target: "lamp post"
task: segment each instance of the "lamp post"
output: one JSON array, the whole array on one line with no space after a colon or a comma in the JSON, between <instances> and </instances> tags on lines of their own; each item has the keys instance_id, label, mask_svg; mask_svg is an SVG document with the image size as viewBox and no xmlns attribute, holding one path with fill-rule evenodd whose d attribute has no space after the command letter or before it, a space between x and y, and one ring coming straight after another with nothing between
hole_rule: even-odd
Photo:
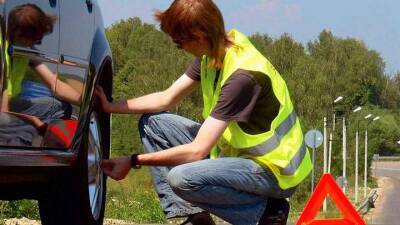
<instances>
[{"instance_id":1,"label":"lamp post","mask_svg":"<svg viewBox=\"0 0 400 225\"><path fill-rule=\"evenodd\" d=\"M364 159L364 198L366 198L367 194L367 181L368 167L367 163L368 165L367 159L368 161L368 127L371 122L381 119L379 118L381 117L377 116L375 117L367 123L365 131L365 142ZM366 116L365 119L369 119L372 115L370 114Z\"/></svg>"},{"instance_id":2,"label":"lamp post","mask_svg":"<svg viewBox=\"0 0 400 225\"><path fill-rule=\"evenodd\" d=\"M358 140L359 124L359 120L357 120L356 138L355 157L355 201L357 204L358 200ZM353 110L354 114L355 113L361 110L363 108L361 107L360 106Z\"/></svg>"},{"instance_id":3,"label":"lamp post","mask_svg":"<svg viewBox=\"0 0 400 225\"><path fill-rule=\"evenodd\" d=\"M324 151L323 170L323 173L326 174L327 172L327 117L324 117L324 131L323 135L324 141L323 151ZM326 212L327 209L327 205L326 200L324 200L323 205L323 212Z\"/></svg>"},{"instance_id":4,"label":"lamp post","mask_svg":"<svg viewBox=\"0 0 400 225\"><path fill-rule=\"evenodd\" d=\"M368 148L368 128L369 124L374 120L369 120L366 126L365 133L365 140L364 157L364 198L366 198L367 192L367 160L368 154L367 156ZM363 118L367 120L372 117L372 114L368 114L368 115Z\"/></svg>"},{"instance_id":5,"label":"lamp post","mask_svg":"<svg viewBox=\"0 0 400 225\"><path fill-rule=\"evenodd\" d=\"M342 166L343 164L342 175L345 180L346 178L346 159L347 155L346 140L346 126L345 117L343 117L343 139L342 137L343 150L342 155L343 161ZM346 191L346 185L343 185L342 190L343 188L343 193L347 192Z\"/></svg>"},{"instance_id":6,"label":"lamp post","mask_svg":"<svg viewBox=\"0 0 400 225\"><path fill-rule=\"evenodd\" d=\"M343 100L343 96L339 96L333 101L332 106L333 110L332 125L332 130L329 136L329 140L328 157L328 163L327 172L330 173L331 171L331 163L333 143L333 136L335 131L336 119L336 113L335 104L336 104L342 100Z\"/></svg>"},{"instance_id":7,"label":"lamp post","mask_svg":"<svg viewBox=\"0 0 400 225\"><path fill-rule=\"evenodd\" d=\"M332 102L333 114L332 130L329 136L329 149L328 151L327 132L328 122L327 117L324 117L324 134L323 132L324 145L323 149L324 153L323 168L323 173L330 173L331 163L332 145L333 133L335 129L336 114L334 109L334 105L338 102L342 100L344 98L341 96L339 96ZM327 204L326 200L324 200L323 205L323 212L326 212L327 208Z\"/></svg>"}]
</instances>

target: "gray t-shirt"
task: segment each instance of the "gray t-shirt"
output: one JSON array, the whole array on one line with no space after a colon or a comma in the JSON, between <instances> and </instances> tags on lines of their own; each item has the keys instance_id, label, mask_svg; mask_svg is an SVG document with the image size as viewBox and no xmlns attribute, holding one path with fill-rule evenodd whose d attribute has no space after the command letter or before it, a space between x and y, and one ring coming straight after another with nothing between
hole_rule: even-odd
<instances>
[{"instance_id":1,"label":"gray t-shirt","mask_svg":"<svg viewBox=\"0 0 400 225\"><path fill-rule=\"evenodd\" d=\"M236 70L226 81L222 87L219 100L211 113L211 117L224 121L236 121L244 132L251 134L257 134L269 131L272 120L278 115L280 104L273 92L271 82L268 76L265 75L258 72L243 70ZM201 60L198 58L193 61L191 66L186 70L185 74L194 80L199 81L201 80L200 69L201 71Z\"/></svg>"}]
</instances>

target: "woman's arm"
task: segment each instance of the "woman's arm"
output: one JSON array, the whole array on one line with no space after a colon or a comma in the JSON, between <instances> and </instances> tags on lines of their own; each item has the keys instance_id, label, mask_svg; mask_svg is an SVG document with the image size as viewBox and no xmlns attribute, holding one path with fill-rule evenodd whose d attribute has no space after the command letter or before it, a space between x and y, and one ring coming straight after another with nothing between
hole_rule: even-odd
<instances>
[{"instance_id":1,"label":"woman's arm","mask_svg":"<svg viewBox=\"0 0 400 225\"><path fill-rule=\"evenodd\" d=\"M55 96L55 97L59 99L75 105L80 105L81 103L82 93L80 93L71 87L71 86L57 78L57 77L45 64L41 63L33 67L34 71L39 75L42 80L47 86Z\"/></svg>"},{"instance_id":2,"label":"woman's arm","mask_svg":"<svg viewBox=\"0 0 400 225\"><path fill-rule=\"evenodd\" d=\"M9 90L5 89L2 94L1 106L0 107L1 107L0 112L8 112L9 110L9 100L8 91Z\"/></svg>"},{"instance_id":3,"label":"woman's arm","mask_svg":"<svg viewBox=\"0 0 400 225\"><path fill-rule=\"evenodd\" d=\"M177 146L169 149L152 153L143 154L137 155L137 163L141 165L164 166L172 166L187 163L204 159L209 153L227 127L229 122L222 121L211 117L208 117L202 125L195 139L191 143ZM116 180L120 180L126 177L131 168L131 161L130 157L120 157L109 160L103 160L102 165L103 172L108 176Z\"/></svg>"},{"instance_id":4,"label":"woman's arm","mask_svg":"<svg viewBox=\"0 0 400 225\"><path fill-rule=\"evenodd\" d=\"M138 156L138 163L142 165L168 166L172 166L187 163L204 159L210 152L213 147L221 136L229 124L229 122L224 121L209 117L205 121L200 128L198 133L194 140L191 143L174 147L166 150L152 153L144 154Z\"/></svg>"},{"instance_id":5,"label":"woman's arm","mask_svg":"<svg viewBox=\"0 0 400 225\"><path fill-rule=\"evenodd\" d=\"M167 89L161 92L158 92L139 97L121 101L114 103L110 103L107 99L102 88L98 86L96 89L96 94L100 99L101 104L104 111L110 113L123 113L127 114L132 113L140 114L145 113L159 112L171 109L186 96L194 90L198 86L199 82L195 81L184 74L177 80Z\"/></svg>"},{"instance_id":6,"label":"woman's arm","mask_svg":"<svg viewBox=\"0 0 400 225\"><path fill-rule=\"evenodd\" d=\"M19 113L13 112L4 112L10 115L12 115L22 120L23 121L32 125L41 133L43 133L45 132L47 128L47 124L40 120L38 117L26 114Z\"/></svg>"}]
</instances>

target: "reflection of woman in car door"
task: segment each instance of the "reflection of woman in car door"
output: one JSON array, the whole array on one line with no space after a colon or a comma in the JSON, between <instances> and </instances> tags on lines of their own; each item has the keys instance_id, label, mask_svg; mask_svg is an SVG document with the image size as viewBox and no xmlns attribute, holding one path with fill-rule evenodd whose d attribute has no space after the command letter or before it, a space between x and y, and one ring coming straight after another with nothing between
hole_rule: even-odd
<instances>
[{"instance_id":1,"label":"reflection of woman in car door","mask_svg":"<svg viewBox=\"0 0 400 225\"><path fill-rule=\"evenodd\" d=\"M6 88L3 92L1 111L10 114L35 127L39 133L44 131L47 123L53 120L69 118L71 113L71 107L69 103L79 105L81 101L81 94L61 80L57 80L57 76L52 72L48 66L39 61L20 56L7 57L9 52L6 52L7 69L6 71L7 81ZM53 29L53 25L56 20L55 16L47 15L38 7L32 4L26 4L15 7L9 14L8 19L8 25L7 40L5 44L7 50L9 50L8 43L22 47L31 48L35 45L40 43L45 35L51 33ZM7 133L7 127L0 126L0 134ZM15 121L20 124L23 121ZM28 140L32 137L23 138ZM50 59L56 62L58 61L54 59ZM57 99L53 99L54 94ZM15 125L12 121L10 124ZM1 125L7 125L2 123Z\"/></svg>"},{"instance_id":2,"label":"reflection of woman in car door","mask_svg":"<svg viewBox=\"0 0 400 225\"><path fill-rule=\"evenodd\" d=\"M20 57L14 57L11 72L8 81L8 95L12 98L16 97L19 95L30 98L35 97L52 96L52 92L58 99L74 104L79 105L81 100L81 94L76 91L67 84L59 80L56 82L57 76L44 64L40 62ZM31 4L26 4L14 8L9 14L7 38L11 44L26 47L32 47L37 44L40 44L43 38L46 34L51 33L53 29L53 25L56 20L54 16L46 15L38 6ZM35 81L35 75L39 75L40 78L50 90L46 92L45 89L39 90L38 83L32 84L28 81Z\"/></svg>"}]
</instances>

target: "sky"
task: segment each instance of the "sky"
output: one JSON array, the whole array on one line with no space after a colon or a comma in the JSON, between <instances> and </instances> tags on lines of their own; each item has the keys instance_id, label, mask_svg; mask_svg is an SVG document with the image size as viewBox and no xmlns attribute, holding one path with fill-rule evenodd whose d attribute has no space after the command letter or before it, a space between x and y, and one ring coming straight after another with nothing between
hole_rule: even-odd
<instances>
[{"instance_id":1,"label":"sky","mask_svg":"<svg viewBox=\"0 0 400 225\"><path fill-rule=\"evenodd\" d=\"M368 48L379 52L386 64L385 72L389 74L400 72L400 0L394 0L296 0L214 0L224 17L227 30L235 28L249 35L256 33L264 33L274 38L278 38L284 33L288 33L296 40L304 44L317 38L319 33L324 29L330 30L335 36L343 38L351 37L361 40L366 44ZM156 24L153 18L154 10L166 10L173 1L169 0L98 0L103 15L105 26L108 27L119 20L131 17L139 17L144 22Z\"/></svg>"}]
</instances>

